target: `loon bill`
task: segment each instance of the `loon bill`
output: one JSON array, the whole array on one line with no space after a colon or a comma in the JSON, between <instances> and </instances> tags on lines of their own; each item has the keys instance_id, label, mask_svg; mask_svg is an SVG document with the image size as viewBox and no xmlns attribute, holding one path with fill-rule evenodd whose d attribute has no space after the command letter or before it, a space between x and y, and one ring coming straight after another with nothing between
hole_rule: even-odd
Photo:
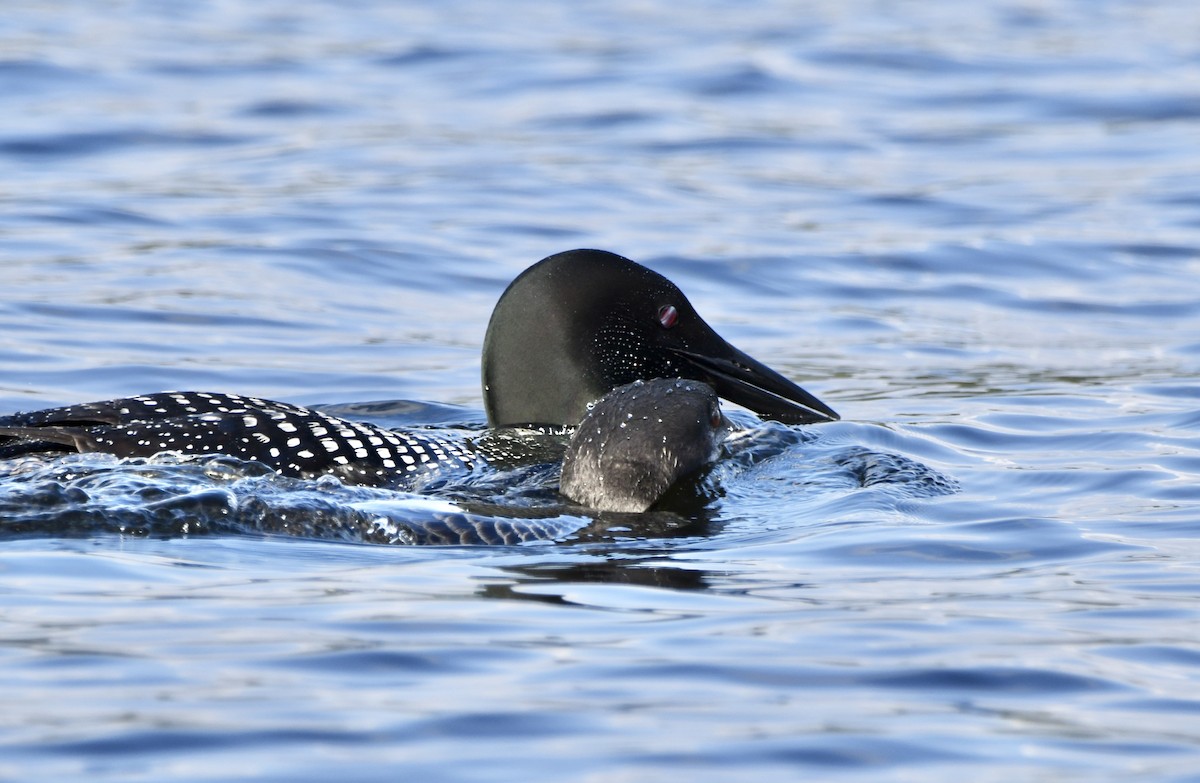
<instances>
[{"instance_id":1,"label":"loon bill","mask_svg":"<svg viewBox=\"0 0 1200 783\"><path fill-rule=\"evenodd\" d=\"M715 460L724 433L731 427L720 410L717 396L708 384L682 379L661 379L635 382L609 392L594 405L573 434L563 460L560 493L597 511L642 512L651 508L672 486Z\"/></svg>"},{"instance_id":2,"label":"loon bill","mask_svg":"<svg viewBox=\"0 0 1200 783\"><path fill-rule=\"evenodd\" d=\"M802 388L725 342L699 316L680 290L666 278L621 256L599 250L574 250L547 257L520 274L500 297L487 328L482 355L483 398L491 427L530 425L573 427L583 419L590 404L614 389L638 380L681 378L707 383L722 397L772 419L798 424L837 420L838 414ZM354 483L388 484L406 475L450 464L470 466L486 458L467 446L421 432L392 431L288 404L239 395L199 392L169 392L0 416L0 458L38 452L101 452L123 457L148 457L165 451L191 455L228 455L265 464L282 474L304 478L330 473Z\"/></svg>"}]
</instances>

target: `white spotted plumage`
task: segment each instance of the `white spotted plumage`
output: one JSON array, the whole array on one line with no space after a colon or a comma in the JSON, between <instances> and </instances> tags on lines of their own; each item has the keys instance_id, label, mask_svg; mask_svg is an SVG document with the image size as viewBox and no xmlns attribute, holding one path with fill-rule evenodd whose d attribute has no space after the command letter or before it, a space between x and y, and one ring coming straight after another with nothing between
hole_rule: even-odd
<instances>
[{"instance_id":1,"label":"white spotted plumage","mask_svg":"<svg viewBox=\"0 0 1200 783\"><path fill-rule=\"evenodd\" d=\"M71 444L81 450L110 452L122 456L150 456L165 451L187 455L222 454L265 464L281 473L304 478L331 473L353 483L380 484L402 483L405 478L437 468L469 469L481 458L465 445L432 434L390 431L373 425L336 418L318 410L241 395L198 392L171 392L20 414L11 419L26 430L30 439L44 433L48 440L71 438Z\"/></svg>"}]
</instances>

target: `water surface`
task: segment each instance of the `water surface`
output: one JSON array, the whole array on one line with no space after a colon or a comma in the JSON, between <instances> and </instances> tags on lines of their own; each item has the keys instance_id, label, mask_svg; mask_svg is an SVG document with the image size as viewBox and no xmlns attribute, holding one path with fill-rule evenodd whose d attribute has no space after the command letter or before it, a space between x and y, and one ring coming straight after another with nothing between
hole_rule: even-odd
<instances>
[{"instance_id":1,"label":"water surface","mask_svg":"<svg viewBox=\"0 0 1200 783\"><path fill-rule=\"evenodd\" d=\"M82 530L5 536L0 554L0 778L18 780L393 780L400 774L436 781L731 779L1200 781L1200 371L1200 38L1189 2L726 3L484 4L466 1L411 8L370 2L185 6L55 2L7 12L0 38L0 412L176 388L233 391L309 405L428 400L389 424L479 425L478 353L490 308L511 277L542 256L573 247L610 248L667 274L726 338L799 381L845 416L761 461L718 466L722 495L704 509L704 528L688 534L500 547L397 547L241 533L149 536ZM948 480L940 493L903 472L915 464Z\"/></svg>"}]
</instances>

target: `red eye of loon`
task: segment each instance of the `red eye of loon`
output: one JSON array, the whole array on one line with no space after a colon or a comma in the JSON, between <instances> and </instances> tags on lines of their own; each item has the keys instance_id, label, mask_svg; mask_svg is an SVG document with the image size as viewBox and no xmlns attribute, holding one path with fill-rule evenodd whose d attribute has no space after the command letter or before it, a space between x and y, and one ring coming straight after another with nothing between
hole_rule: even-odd
<instances>
[{"instance_id":1,"label":"red eye of loon","mask_svg":"<svg viewBox=\"0 0 1200 783\"><path fill-rule=\"evenodd\" d=\"M661 325L664 329L669 329L675 326L678 320L678 313L676 308L672 305L663 305L658 312L658 318Z\"/></svg>"}]
</instances>

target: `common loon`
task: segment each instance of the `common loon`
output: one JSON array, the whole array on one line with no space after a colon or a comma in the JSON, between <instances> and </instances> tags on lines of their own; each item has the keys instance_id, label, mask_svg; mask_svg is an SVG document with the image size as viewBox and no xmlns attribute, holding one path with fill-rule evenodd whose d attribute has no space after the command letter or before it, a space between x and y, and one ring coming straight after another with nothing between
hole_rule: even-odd
<instances>
[{"instance_id":1,"label":"common loon","mask_svg":"<svg viewBox=\"0 0 1200 783\"><path fill-rule=\"evenodd\" d=\"M574 427L585 417L589 405L612 390L638 380L681 378L702 381L719 395L767 417L790 423L812 423L839 419L833 410L792 382L727 343L701 319L681 291L666 278L626 258L600 250L573 250L549 256L521 273L502 294L488 324L482 355L483 400L491 428L522 426ZM487 458L469 445L420 431L395 431L335 417L318 410L236 394L197 392L166 392L15 414L0 418L0 458L39 452L101 452L123 457L148 457L165 451L191 455L227 455L264 464L285 475L303 478L332 474L349 483L388 485L402 483L406 478L442 466L472 467Z\"/></svg>"},{"instance_id":2,"label":"common loon","mask_svg":"<svg viewBox=\"0 0 1200 783\"><path fill-rule=\"evenodd\" d=\"M563 495L593 509L604 511L639 512L648 510L677 482L715 460L723 433L731 427L721 412L716 393L706 384L681 378L633 382L610 392L595 403L572 436L563 460L560 489Z\"/></svg>"}]
</instances>

